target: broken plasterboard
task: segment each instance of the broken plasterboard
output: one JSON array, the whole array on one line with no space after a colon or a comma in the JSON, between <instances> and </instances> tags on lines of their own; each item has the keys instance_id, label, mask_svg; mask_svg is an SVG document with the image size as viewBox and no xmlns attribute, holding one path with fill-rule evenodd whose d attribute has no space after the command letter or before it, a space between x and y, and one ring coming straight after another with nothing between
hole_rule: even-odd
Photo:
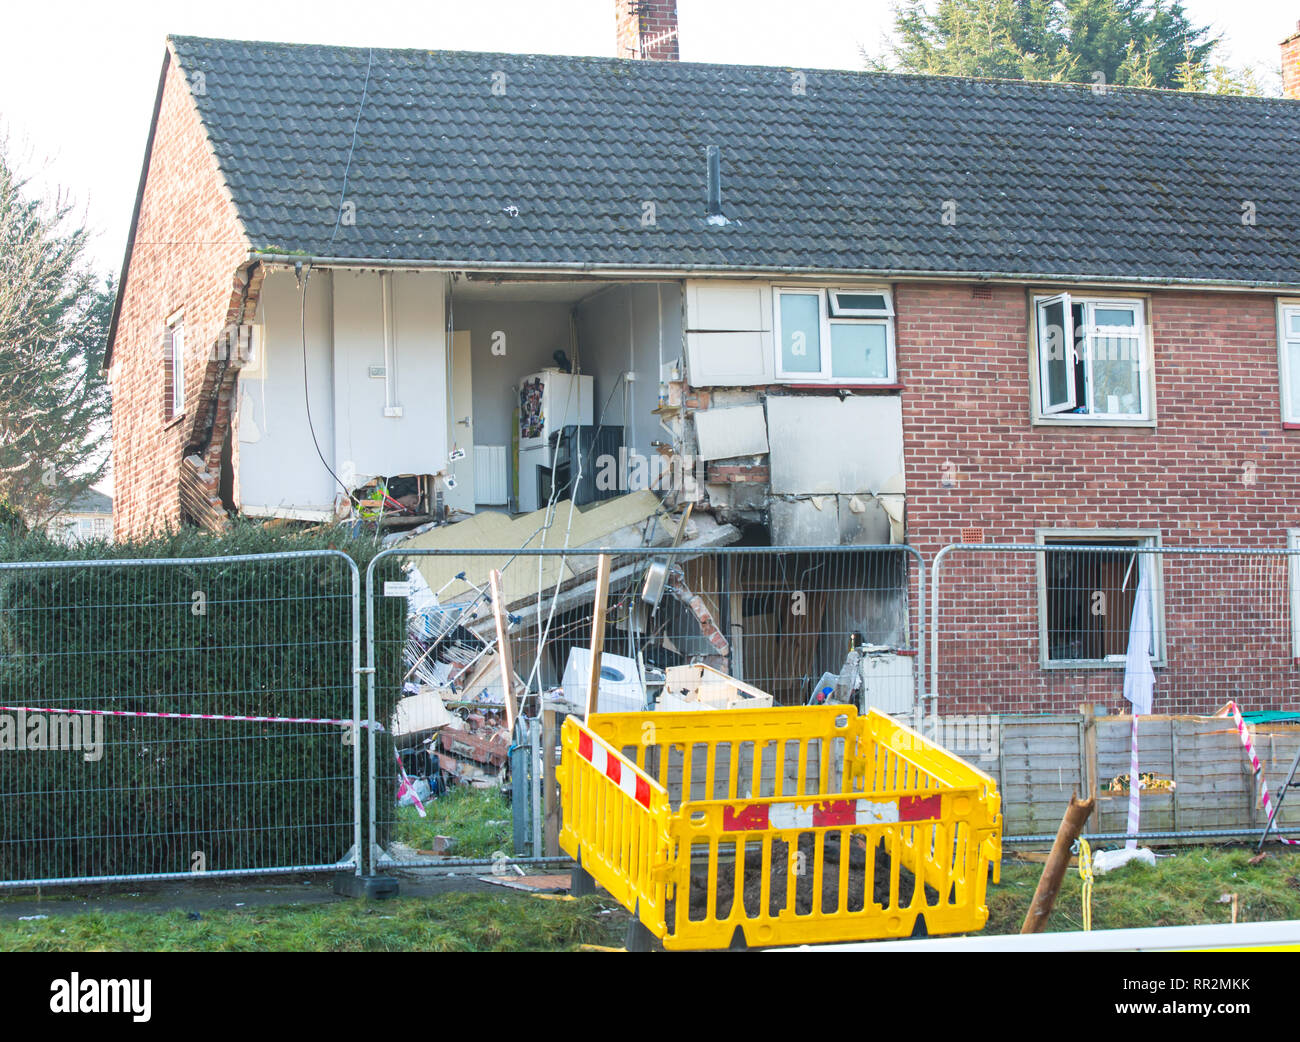
<instances>
[{"instance_id":1,"label":"broken plasterboard","mask_svg":"<svg viewBox=\"0 0 1300 1042\"><path fill-rule=\"evenodd\" d=\"M453 720L453 716L446 708L438 692L425 686L419 693L403 697L396 703L390 723L390 731L396 739L407 735L440 728Z\"/></svg>"},{"instance_id":2,"label":"broken plasterboard","mask_svg":"<svg viewBox=\"0 0 1300 1042\"><path fill-rule=\"evenodd\" d=\"M808 395L771 395L766 402L770 463L771 490L775 494L806 495L890 492L905 493L901 411L900 398L890 395L859 395L843 398Z\"/></svg>"},{"instance_id":3,"label":"broken plasterboard","mask_svg":"<svg viewBox=\"0 0 1300 1042\"><path fill-rule=\"evenodd\" d=\"M736 407L703 410L693 413L699 450L699 457L705 461L766 454L769 450L766 417L761 404Z\"/></svg>"},{"instance_id":4,"label":"broken plasterboard","mask_svg":"<svg viewBox=\"0 0 1300 1042\"><path fill-rule=\"evenodd\" d=\"M557 502L551 525L543 531L547 518L546 508L514 518L497 511L483 511L463 521L415 536L400 545L413 549L466 550L529 548L563 548L569 521L569 501ZM605 539L626 526L644 522L661 508L656 494L643 490L574 509L568 546L604 545ZM411 558L433 591L444 591L439 598L446 604L475 595L474 587L485 590L489 571L504 566L505 558L496 556L440 555ZM503 591L508 605L530 596L537 596L541 560L541 587L548 588L571 579L590 564L594 569L594 558L562 559L559 555L542 557L521 557L503 571ZM463 570L466 580L455 579Z\"/></svg>"},{"instance_id":5,"label":"broken plasterboard","mask_svg":"<svg viewBox=\"0 0 1300 1042\"><path fill-rule=\"evenodd\" d=\"M774 704L772 695L705 664L696 663L669 667L665 670L664 691L705 708L729 709L736 708L770 708Z\"/></svg>"},{"instance_id":6,"label":"broken plasterboard","mask_svg":"<svg viewBox=\"0 0 1300 1042\"><path fill-rule=\"evenodd\" d=\"M856 494L776 498L768 505L773 541L779 545L800 546L863 546L896 544L904 542L904 496Z\"/></svg>"}]
</instances>

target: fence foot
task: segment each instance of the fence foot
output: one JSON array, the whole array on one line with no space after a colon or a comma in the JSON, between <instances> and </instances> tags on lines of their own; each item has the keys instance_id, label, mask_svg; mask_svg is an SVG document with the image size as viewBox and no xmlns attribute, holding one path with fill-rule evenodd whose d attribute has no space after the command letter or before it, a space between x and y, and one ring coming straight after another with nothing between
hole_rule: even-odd
<instances>
[{"instance_id":1,"label":"fence foot","mask_svg":"<svg viewBox=\"0 0 1300 1042\"><path fill-rule=\"evenodd\" d=\"M590 896L596 893L596 885L592 876L582 869L580 865L575 863L571 877L570 895L574 897Z\"/></svg>"},{"instance_id":2,"label":"fence foot","mask_svg":"<svg viewBox=\"0 0 1300 1042\"><path fill-rule=\"evenodd\" d=\"M379 875L361 876L348 872L337 872L334 877L334 892L340 896L381 900L396 897L399 891L399 881L393 878Z\"/></svg>"},{"instance_id":3,"label":"fence foot","mask_svg":"<svg viewBox=\"0 0 1300 1042\"><path fill-rule=\"evenodd\" d=\"M626 932L625 943L625 949L629 952L648 952L653 950L654 935L644 925L638 918L634 918L629 924Z\"/></svg>"}]
</instances>

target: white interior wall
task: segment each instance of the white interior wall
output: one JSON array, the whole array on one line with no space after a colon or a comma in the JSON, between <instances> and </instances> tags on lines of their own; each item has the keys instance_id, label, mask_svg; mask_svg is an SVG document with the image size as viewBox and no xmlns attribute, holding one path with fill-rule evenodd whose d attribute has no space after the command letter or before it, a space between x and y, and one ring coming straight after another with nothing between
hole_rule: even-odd
<instances>
[{"instance_id":1,"label":"white interior wall","mask_svg":"<svg viewBox=\"0 0 1300 1042\"><path fill-rule=\"evenodd\" d=\"M385 416L386 380L369 376L369 366L385 366L384 321L380 273L316 271L307 282L307 372L315 437L338 477L352 487L378 475L438 473L447 464L446 395L446 351L442 275L396 272L389 274L391 293L389 332L396 360L395 393L402 416ZM331 512L338 486L318 458L307 422L304 400L300 293L294 273L276 270L267 277L262 289L263 359L259 374L241 373L239 397L239 504L244 513L259 516L282 513L306 516Z\"/></svg>"},{"instance_id":2,"label":"white interior wall","mask_svg":"<svg viewBox=\"0 0 1300 1042\"><path fill-rule=\"evenodd\" d=\"M334 279L335 409L335 456L340 477L348 484L359 484L381 475L439 473L447 468L446 387L446 336L443 303L445 279L438 274L409 272L339 272ZM386 416L386 379L370 377L369 367L385 365L384 318L382 279L390 278L391 310L389 329L397 371L387 376L394 381L396 405L401 408L401 416Z\"/></svg>"},{"instance_id":3,"label":"white interior wall","mask_svg":"<svg viewBox=\"0 0 1300 1042\"><path fill-rule=\"evenodd\" d=\"M569 304L504 301L457 301L453 300L453 323L456 329L468 331L471 337L474 441L476 445L511 445L515 387L524 376L554 365L553 351L563 350L573 359L569 343ZM500 342L505 353L493 353L493 337L499 333L505 337Z\"/></svg>"},{"instance_id":4,"label":"white interior wall","mask_svg":"<svg viewBox=\"0 0 1300 1042\"><path fill-rule=\"evenodd\" d=\"M303 371L303 316L301 296L293 272L280 270L267 274L260 296L259 319L262 326L261 359L240 372L238 384L237 501L244 512L262 517L293 509L327 515L331 510L336 486L316 454L306 416ZM306 359L312 420L323 450L327 452L333 441L334 407L332 321L333 309L331 272L321 271L310 275L306 298Z\"/></svg>"},{"instance_id":5,"label":"white interior wall","mask_svg":"<svg viewBox=\"0 0 1300 1042\"><path fill-rule=\"evenodd\" d=\"M401 417L385 416L386 380L370 376L371 366L385 366L383 297L380 272L320 271L308 278L306 321L307 378L316 437L337 475L352 486L381 474L438 473L447 465L447 378L444 297L445 277L437 273L391 272L390 334L396 355L395 382ZM331 512L338 488L315 454L304 406L300 291L292 271L269 273L262 290L263 353L260 367L240 374L238 500L243 512L262 517L276 513L325 516ZM630 438L629 411L635 424L635 451L649 459L652 441L667 439L655 416L660 379L682 357L682 297L679 283L617 285L594 293L575 306L580 370L594 377L594 413L607 424L622 425ZM474 444L511 445L514 387L522 377L554 364L553 352L563 350L573 359L569 325L571 303L475 300L454 302L453 325L471 334ZM624 390L619 379L630 369L638 375ZM504 353L493 352L496 334L503 334Z\"/></svg>"},{"instance_id":6,"label":"white interior wall","mask_svg":"<svg viewBox=\"0 0 1300 1042\"><path fill-rule=\"evenodd\" d=\"M661 350L665 371L682 358L681 288L678 283L637 283L614 286L583 300L578 307L578 339L584 360L583 371L594 374L594 408L597 420L603 415L604 424L624 426L625 443L648 460L652 454L651 442L669 440L654 414L659 398ZM620 386L620 377L631 370L637 377L625 387Z\"/></svg>"}]
</instances>

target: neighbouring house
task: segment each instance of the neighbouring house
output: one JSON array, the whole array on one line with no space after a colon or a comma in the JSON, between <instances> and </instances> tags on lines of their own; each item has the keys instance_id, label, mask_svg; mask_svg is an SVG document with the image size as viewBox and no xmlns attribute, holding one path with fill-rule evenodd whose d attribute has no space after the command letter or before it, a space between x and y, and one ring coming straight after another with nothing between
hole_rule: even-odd
<instances>
[{"instance_id":1,"label":"neighbouring house","mask_svg":"<svg viewBox=\"0 0 1300 1042\"><path fill-rule=\"evenodd\" d=\"M91 540L102 540L111 541L113 537L113 498L90 488L75 498L46 523L45 530L51 538L70 544Z\"/></svg>"},{"instance_id":2,"label":"neighbouring house","mask_svg":"<svg viewBox=\"0 0 1300 1042\"><path fill-rule=\"evenodd\" d=\"M119 537L191 521L218 528L230 514L317 522L349 513L378 486L430 516L537 506L585 450L603 460L588 496L653 486L764 541L789 546L912 544L928 558L951 541L1083 540L1115 545L1117 558L1038 592L1045 627L1065 626L1087 588L1112 586L1126 545L1287 545L1300 523L1300 138L1299 33L1284 44L1288 99L1246 98L1108 87L678 62L674 3L620 0L619 59L378 49L169 37L109 343ZM1033 648L1023 688L982 695L971 705L1073 704L1115 684L1115 670L1045 669ZM1106 626L1046 651L1049 666L1112 667L1133 603L1127 583ZM1173 594L1159 599L1162 630L1180 608ZM1291 651L1276 669L1295 686Z\"/></svg>"}]
</instances>

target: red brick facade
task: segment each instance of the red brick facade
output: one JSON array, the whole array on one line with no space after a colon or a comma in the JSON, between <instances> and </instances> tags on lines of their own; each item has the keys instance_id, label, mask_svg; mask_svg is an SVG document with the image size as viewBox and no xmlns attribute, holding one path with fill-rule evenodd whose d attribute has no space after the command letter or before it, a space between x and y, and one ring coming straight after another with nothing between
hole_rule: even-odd
<instances>
[{"instance_id":1,"label":"red brick facade","mask_svg":"<svg viewBox=\"0 0 1300 1042\"><path fill-rule=\"evenodd\" d=\"M212 444L204 445L218 366L214 364L222 330L255 303L256 277L248 287L244 266L249 250L187 87L173 60L169 60L164 73L159 110L121 303L110 368L113 394L113 461L116 535L125 540L180 525L179 483L181 459L187 448L207 448L210 462L217 464L228 418L225 408L217 415ZM168 317L182 312L186 347L184 414L168 421L165 338Z\"/></svg>"},{"instance_id":2,"label":"red brick facade","mask_svg":"<svg viewBox=\"0 0 1300 1042\"><path fill-rule=\"evenodd\" d=\"M1154 346L1154 388L1158 425L1153 428L1044 427L1031 424L1027 290L1000 286L978 294L968 285L902 284L897 287L897 329L908 489L908 537L930 563L942 545L962 541L962 528L981 528L986 542L1033 543L1037 528L1156 529L1165 547L1224 545L1285 548L1287 529L1300 527L1300 431L1282 429L1275 301L1272 295L1160 291L1147 296ZM1292 704L1299 676L1291 658L1287 580L1282 559L1195 560L1169 558L1164 566L1165 623L1169 666L1157 671L1157 711L1208 711L1236 696L1252 709ZM943 712L1073 709L1084 700L1121 708L1122 669L1040 669L1035 554L995 561L964 552L947 564L939 662Z\"/></svg>"}]
</instances>

